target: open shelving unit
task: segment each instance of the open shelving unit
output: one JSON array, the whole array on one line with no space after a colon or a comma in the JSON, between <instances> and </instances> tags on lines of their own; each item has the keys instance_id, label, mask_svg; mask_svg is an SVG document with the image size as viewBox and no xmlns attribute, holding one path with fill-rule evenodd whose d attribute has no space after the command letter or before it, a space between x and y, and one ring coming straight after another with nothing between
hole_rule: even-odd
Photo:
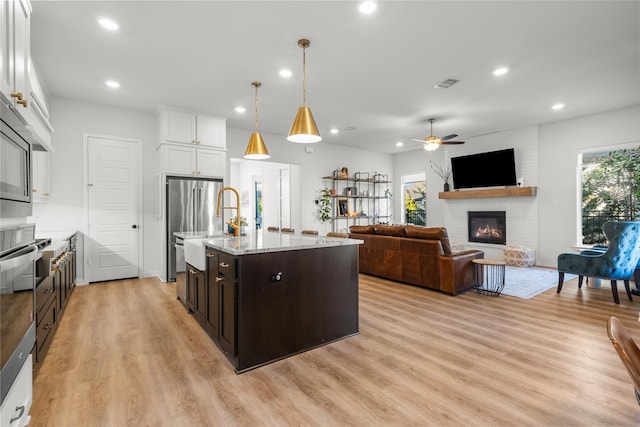
<instances>
[{"instance_id":1,"label":"open shelving unit","mask_svg":"<svg viewBox=\"0 0 640 427\"><path fill-rule=\"evenodd\" d=\"M353 176L343 175L336 169L331 176L321 177L332 184L328 187L334 194L330 195L332 214L330 218L333 232L345 228L347 232L350 225L366 225L386 223L391 222L391 208L389 188L391 182L386 174L363 172L355 172Z\"/></svg>"}]
</instances>

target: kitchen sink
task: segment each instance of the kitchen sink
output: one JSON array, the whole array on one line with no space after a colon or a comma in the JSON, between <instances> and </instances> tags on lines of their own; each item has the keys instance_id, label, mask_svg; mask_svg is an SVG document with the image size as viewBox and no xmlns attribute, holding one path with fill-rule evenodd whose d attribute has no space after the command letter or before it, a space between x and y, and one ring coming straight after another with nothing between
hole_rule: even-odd
<instances>
[{"instance_id":1,"label":"kitchen sink","mask_svg":"<svg viewBox=\"0 0 640 427\"><path fill-rule=\"evenodd\" d=\"M184 249L185 261L192 266L202 271L206 271L206 248L204 242L210 239L205 238L203 239L190 239L184 240Z\"/></svg>"}]
</instances>

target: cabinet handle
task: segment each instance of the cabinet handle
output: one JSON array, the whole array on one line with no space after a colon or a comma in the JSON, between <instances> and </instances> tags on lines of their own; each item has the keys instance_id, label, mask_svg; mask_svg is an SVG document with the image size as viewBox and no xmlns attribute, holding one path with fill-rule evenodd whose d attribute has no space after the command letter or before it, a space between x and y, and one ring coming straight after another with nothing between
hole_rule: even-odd
<instances>
[{"instance_id":1,"label":"cabinet handle","mask_svg":"<svg viewBox=\"0 0 640 427\"><path fill-rule=\"evenodd\" d=\"M28 105L28 100L24 99L16 101L17 104L21 104L22 105L26 108Z\"/></svg>"},{"instance_id":2,"label":"cabinet handle","mask_svg":"<svg viewBox=\"0 0 640 427\"><path fill-rule=\"evenodd\" d=\"M214 278L216 279L216 282L219 282L223 280L223 278L219 277Z\"/></svg>"},{"instance_id":3,"label":"cabinet handle","mask_svg":"<svg viewBox=\"0 0 640 427\"><path fill-rule=\"evenodd\" d=\"M16 99L21 100L23 99L23 95L22 92L15 92L10 94L10 96L13 98L18 98Z\"/></svg>"},{"instance_id":4,"label":"cabinet handle","mask_svg":"<svg viewBox=\"0 0 640 427\"><path fill-rule=\"evenodd\" d=\"M49 294L47 293L52 293L55 291L53 290L55 289L51 288L46 290L42 293Z\"/></svg>"},{"instance_id":5,"label":"cabinet handle","mask_svg":"<svg viewBox=\"0 0 640 427\"><path fill-rule=\"evenodd\" d=\"M202 173L199 171L197 171L197 174L199 175Z\"/></svg>"},{"instance_id":6,"label":"cabinet handle","mask_svg":"<svg viewBox=\"0 0 640 427\"><path fill-rule=\"evenodd\" d=\"M206 257L215 257L215 254L209 253L208 254L207 252Z\"/></svg>"},{"instance_id":7,"label":"cabinet handle","mask_svg":"<svg viewBox=\"0 0 640 427\"><path fill-rule=\"evenodd\" d=\"M194 140L193 139L191 143L193 144L196 144L196 141Z\"/></svg>"},{"instance_id":8,"label":"cabinet handle","mask_svg":"<svg viewBox=\"0 0 640 427\"><path fill-rule=\"evenodd\" d=\"M19 411L19 414L15 417L11 418L9 421L10 424L20 419L23 415L25 410L25 406L23 405L21 406L16 407L16 411Z\"/></svg>"},{"instance_id":9,"label":"cabinet handle","mask_svg":"<svg viewBox=\"0 0 640 427\"><path fill-rule=\"evenodd\" d=\"M44 329L46 330L50 329L53 325L53 323L47 323L46 325L45 323Z\"/></svg>"},{"instance_id":10,"label":"cabinet handle","mask_svg":"<svg viewBox=\"0 0 640 427\"><path fill-rule=\"evenodd\" d=\"M191 174L196 175L196 171L195 170L191 172L193 173Z\"/></svg>"},{"instance_id":11,"label":"cabinet handle","mask_svg":"<svg viewBox=\"0 0 640 427\"><path fill-rule=\"evenodd\" d=\"M229 263L228 265L226 262L223 262L219 263L219 266L225 268L229 267Z\"/></svg>"},{"instance_id":12,"label":"cabinet handle","mask_svg":"<svg viewBox=\"0 0 640 427\"><path fill-rule=\"evenodd\" d=\"M34 193L37 193L37 189L32 189L33 194Z\"/></svg>"},{"instance_id":13,"label":"cabinet handle","mask_svg":"<svg viewBox=\"0 0 640 427\"><path fill-rule=\"evenodd\" d=\"M45 194L43 195L48 197L50 194L48 193L43 193Z\"/></svg>"},{"instance_id":14,"label":"cabinet handle","mask_svg":"<svg viewBox=\"0 0 640 427\"><path fill-rule=\"evenodd\" d=\"M197 141L196 144L199 144L197 145L201 144L201 141Z\"/></svg>"}]
</instances>

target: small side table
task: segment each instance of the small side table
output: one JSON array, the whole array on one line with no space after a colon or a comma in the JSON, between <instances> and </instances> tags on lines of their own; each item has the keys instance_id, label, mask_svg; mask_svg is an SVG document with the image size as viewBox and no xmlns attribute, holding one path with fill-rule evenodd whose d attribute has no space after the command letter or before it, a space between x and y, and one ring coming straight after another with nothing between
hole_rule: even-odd
<instances>
[{"instance_id":1,"label":"small side table","mask_svg":"<svg viewBox=\"0 0 640 427\"><path fill-rule=\"evenodd\" d=\"M505 268L506 264L504 261L488 259L473 259L472 261L475 265L475 288L479 294L494 296L499 296L505 285Z\"/></svg>"}]
</instances>

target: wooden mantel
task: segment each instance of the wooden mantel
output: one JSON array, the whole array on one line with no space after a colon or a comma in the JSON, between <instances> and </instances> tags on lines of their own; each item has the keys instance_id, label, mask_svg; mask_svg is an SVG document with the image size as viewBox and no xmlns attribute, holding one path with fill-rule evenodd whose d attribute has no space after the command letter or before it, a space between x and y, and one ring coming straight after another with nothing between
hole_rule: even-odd
<instances>
[{"instance_id":1,"label":"wooden mantel","mask_svg":"<svg viewBox=\"0 0 640 427\"><path fill-rule=\"evenodd\" d=\"M489 189L479 189L455 191L443 192L439 192L439 199L456 199L479 198L511 197L531 197L537 195L537 187L515 187L513 188Z\"/></svg>"}]
</instances>

